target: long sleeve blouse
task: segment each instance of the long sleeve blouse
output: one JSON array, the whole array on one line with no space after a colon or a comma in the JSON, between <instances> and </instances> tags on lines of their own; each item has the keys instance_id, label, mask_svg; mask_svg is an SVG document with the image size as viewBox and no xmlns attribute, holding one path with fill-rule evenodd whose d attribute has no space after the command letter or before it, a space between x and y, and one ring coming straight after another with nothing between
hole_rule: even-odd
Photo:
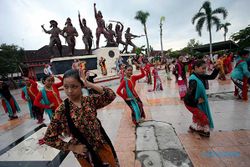
<instances>
[{"instance_id":1,"label":"long sleeve blouse","mask_svg":"<svg viewBox=\"0 0 250 167\"><path fill-rule=\"evenodd\" d=\"M37 85L37 83L31 79L28 81L32 84L28 87L27 88L28 95L31 101L34 102L34 101L36 97L39 92ZM22 90L21 95L22 99L26 101L28 100L24 92Z\"/></svg>"},{"instance_id":2,"label":"long sleeve blouse","mask_svg":"<svg viewBox=\"0 0 250 167\"><path fill-rule=\"evenodd\" d=\"M98 149L98 148L104 144L108 144L106 140L105 142L105 138L101 132L100 127L102 126L97 118L97 109L103 108L109 104L115 99L116 95L110 88L103 88L104 92L103 94L96 94L89 96L81 96L81 107L77 106L70 101L70 116L77 129L81 132L91 146L93 146L94 150ZM57 109L45 134L44 140L46 144L57 149L65 151L69 151L69 144L81 144L76 137L72 136L72 139L68 142L63 141L59 136L63 133L69 134L70 132L68 125L64 103L61 103Z\"/></svg>"},{"instance_id":3,"label":"long sleeve blouse","mask_svg":"<svg viewBox=\"0 0 250 167\"><path fill-rule=\"evenodd\" d=\"M54 110L59 106L62 101L60 97L59 91L58 89L63 85L62 78L63 77L58 77L61 81L61 82L53 84L52 86L52 90L48 90L44 89L46 90L46 94L49 102L51 103L49 104L54 104L54 105L51 109ZM41 101L43 97L42 94L41 90L37 95L34 102L34 105L40 108L49 109L50 109L50 105L42 104Z\"/></svg>"},{"instance_id":4,"label":"long sleeve blouse","mask_svg":"<svg viewBox=\"0 0 250 167\"><path fill-rule=\"evenodd\" d=\"M198 103L198 102L195 98L197 83L195 80L190 80L189 82L189 86L185 97L184 98L184 103L189 106L193 107L197 107ZM214 70L210 75L205 74L201 75L199 75L195 73L193 74L195 75L201 80L204 85L205 88L205 81L208 80L212 80L216 78L219 72L219 70L215 69Z\"/></svg>"},{"instance_id":5,"label":"long sleeve blouse","mask_svg":"<svg viewBox=\"0 0 250 167\"><path fill-rule=\"evenodd\" d=\"M128 83L128 86L132 93L133 93L134 97L138 97L138 95L135 90L136 81L144 77L145 75L145 73L143 69L141 67L140 71L141 69L141 74L137 75L132 75L130 79L127 79ZM117 94L125 100L129 97L128 96L126 90L126 83L124 79L123 79L120 84L116 92Z\"/></svg>"}]
</instances>

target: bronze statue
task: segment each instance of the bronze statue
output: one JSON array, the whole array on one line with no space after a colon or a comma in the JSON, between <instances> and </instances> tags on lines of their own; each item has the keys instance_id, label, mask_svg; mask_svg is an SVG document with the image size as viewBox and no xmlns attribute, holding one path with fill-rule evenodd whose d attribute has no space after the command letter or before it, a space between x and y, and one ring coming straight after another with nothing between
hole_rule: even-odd
<instances>
[{"instance_id":1,"label":"bronze statue","mask_svg":"<svg viewBox=\"0 0 250 167\"><path fill-rule=\"evenodd\" d=\"M112 30L112 25L111 22L108 26L108 28L106 28L107 33L106 37L107 41L107 45L105 46L110 47L116 47L117 45L117 44L114 39L114 38L116 35L115 31Z\"/></svg>"},{"instance_id":2,"label":"bronze statue","mask_svg":"<svg viewBox=\"0 0 250 167\"><path fill-rule=\"evenodd\" d=\"M136 37L141 37L130 33L130 28L128 27L125 34L126 44L122 52L122 54L125 50L127 54L128 52L127 51L128 45L131 45L133 48L134 51L136 47L136 45L130 40Z\"/></svg>"},{"instance_id":3,"label":"bronze statue","mask_svg":"<svg viewBox=\"0 0 250 167\"><path fill-rule=\"evenodd\" d=\"M58 24L55 20L51 20L50 23L50 27L53 29L49 30L46 30L44 27L44 25L41 25L41 26L45 33L50 34L51 34L50 39L49 47L52 55L54 55L53 46L56 45L58 49L60 55L62 58L62 47L61 42L59 36L60 33L61 35L62 30L56 26L58 26Z\"/></svg>"},{"instance_id":4,"label":"bronze statue","mask_svg":"<svg viewBox=\"0 0 250 167\"><path fill-rule=\"evenodd\" d=\"M101 11L98 11L97 13L96 7L96 3L94 3L94 11L97 24L96 35L96 48L99 48L99 42L101 33L102 34L106 37L108 36L108 34L106 30L105 29L105 22L102 15Z\"/></svg>"},{"instance_id":5,"label":"bronze statue","mask_svg":"<svg viewBox=\"0 0 250 167\"><path fill-rule=\"evenodd\" d=\"M126 46L126 42L122 41L122 32L124 28L123 24L121 22L117 22L115 29L116 35L116 42L118 47L120 43L121 44Z\"/></svg>"},{"instance_id":6,"label":"bronze statue","mask_svg":"<svg viewBox=\"0 0 250 167\"><path fill-rule=\"evenodd\" d=\"M75 28L75 26L74 28L71 22L71 19L69 18L67 18L65 25L66 25L63 30L62 33L65 38L67 43L68 43L69 50L71 55L74 55L75 43L75 37L79 36L78 35L78 33Z\"/></svg>"},{"instance_id":7,"label":"bronze statue","mask_svg":"<svg viewBox=\"0 0 250 167\"><path fill-rule=\"evenodd\" d=\"M82 22L81 21L80 14L78 11L78 15L80 27L83 33L83 35L82 39L85 45L85 50L89 53L87 54L91 54L92 41L93 37L92 32L88 26L87 28L86 21L83 17Z\"/></svg>"}]
</instances>

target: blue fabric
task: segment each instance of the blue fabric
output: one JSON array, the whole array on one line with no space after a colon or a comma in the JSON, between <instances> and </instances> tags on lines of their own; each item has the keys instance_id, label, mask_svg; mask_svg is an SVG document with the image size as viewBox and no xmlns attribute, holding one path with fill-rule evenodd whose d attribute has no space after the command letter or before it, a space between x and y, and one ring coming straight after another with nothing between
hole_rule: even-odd
<instances>
[{"instance_id":1,"label":"blue fabric","mask_svg":"<svg viewBox=\"0 0 250 167\"><path fill-rule=\"evenodd\" d=\"M231 75L232 78L234 79L243 80L243 77L246 76L248 78L250 78L250 73L248 69L248 66L246 61L242 61L244 62L239 63L234 69ZM236 65L240 60L241 62L242 58L238 58L236 61Z\"/></svg>"},{"instance_id":2,"label":"blue fabric","mask_svg":"<svg viewBox=\"0 0 250 167\"><path fill-rule=\"evenodd\" d=\"M28 105L30 112L30 117L33 118L34 118L33 111L32 112L32 107L33 105L31 100L28 94L27 86L24 86L22 89L25 95L25 97L28 103Z\"/></svg>"},{"instance_id":3,"label":"blue fabric","mask_svg":"<svg viewBox=\"0 0 250 167\"><path fill-rule=\"evenodd\" d=\"M50 103L47 97L45 88L44 87L41 91L43 99L42 102L43 103L46 105L50 105ZM48 115L50 119L51 120L53 116L53 114L52 109L45 109L45 111Z\"/></svg>"},{"instance_id":4,"label":"blue fabric","mask_svg":"<svg viewBox=\"0 0 250 167\"><path fill-rule=\"evenodd\" d=\"M5 101L9 115L9 116L13 116L13 112L10 104L8 100L0 93L0 97L3 98L4 102ZM20 112L21 111L19 106L14 97L11 95L14 101L14 102L17 112Z\"/></svg>"},{"instance_id":5,"label":"blue fabric","mask_svg":"<svg viewBox=\"0 0 250 167\"><path fill-rule=\"evenodd\" d=\"M128 98L129 98L133 99L131 100L131 104L133 109L134 114L135 112L135 118L137 123L139 121L141 117L140 113L140 109L135 98L132 93L128 86L128 82L126 77L124 77L124 78L126 85L126 92L128 96Z\"/></svg>"},{"instance_id":6,"label":"blue fabric","mask_svg":"<svg viewBox=\"0 0 250 167\"><path fill-rule=\"evenodd\" d=\"M214 125L212 117L210 110L207 96L206 91L204 85L200 79L199 78L198 79L196 75L192 74L189 78L189 80L195 80L197 83L196 91L195 95L195 99L197 102L199 98L205 99L204 100L204 102L197 105L199 109L205 113L208 118L209 122L209 124L210 128L214 128Z\"/></svg>"}]
</instances>

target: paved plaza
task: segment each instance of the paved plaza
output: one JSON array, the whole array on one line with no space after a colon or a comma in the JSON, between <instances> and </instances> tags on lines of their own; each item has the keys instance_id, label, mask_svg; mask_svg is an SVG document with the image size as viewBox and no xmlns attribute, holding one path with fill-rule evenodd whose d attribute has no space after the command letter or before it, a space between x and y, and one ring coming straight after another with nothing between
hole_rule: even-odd
<instances>
[{"instance_id":1,"label":"paved plaza","mask_svg":"<svg viewBox=\"0 0 250 167\"><path fill-rule=\"evenodd\" d=\"M234 86L230 79L224 81L214 80L209 82L210 89L207 92L209 96L209 101L214 121L215 127L211 134L210 138L203 138L196 134L188 132L188 128L192 120L192 115L185 107L182 101L179 100L178 89L174 79L170 81L166 80L165 71L159 71L160 75L163 81L164 90L157 92L148 92L154 85L147 85L143 79L137 84L136 88L143 103L147 118L145 122L136 127L132 124L129 108L119 96L109 105L99 111L98 116L111 139L115 147L120 163L122 167L139 167L184 166L207 167L248 167L250 163L250 103L237 100L233 95ZM45 125L38 125L35 120L29 118L28 108L21 98L20 89L12 91L22 110L19 120L8 121L8 116L3 112L3 108L0 108L0 166L31 166L35 164L38 166L48 166L75 167L80 166L74 157L72 153L65 154L57 150L45 145L37 145L38 139L42 137L49 122L47 115L45 115ZM110 86L115 92L120 80L114 80L107 83L99 83ZM62 90L60 95L64 99L66 96Z\"/></svg>"}]
</instances>

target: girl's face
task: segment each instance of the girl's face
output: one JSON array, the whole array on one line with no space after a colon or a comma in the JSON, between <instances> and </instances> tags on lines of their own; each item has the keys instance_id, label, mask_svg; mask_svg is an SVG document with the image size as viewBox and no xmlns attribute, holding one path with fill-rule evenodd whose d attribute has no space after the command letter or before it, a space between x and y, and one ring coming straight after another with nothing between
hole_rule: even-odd
<instances>
[{"instance_id":1,"label":"girl's face","mask_svg":"<svg viewBox=\"0 0 250 167\"><path fill-rule=\"evenodd\" d=\"M44 82L45 87L49 87L49 88L53 85L54 81L54 77L52 76L51 76L47 78L46 79Z\"/></svg>"},{"instance_id":2,"label":"girl's face","mask_svg":"<svg viewBox=\"0 0 250 167\"><path fill-rule=\"evenodd\" d=\"M130 77L133 73L133 69L130 67L129 67L125 70L126 76Z\"/></svg>"},{"instance_id":3,"label":"girl's face","mask_svg":"<svg viewBox=\"0 0 250 167\"><path fill-rule=\"evenodd\" d=\"M64 78L63 83L64 90L66 94L69 98L71 100L75 100L79 98L80 96L81 98L82 92L82 86L80 82L76 79L73 77L66 77L68 78Z\"/></svg>"},{"instance_id":4,"label":"girl's face","mask_svg":"<svg viewBox=\"0 0 250 167\"><path fill-rule=\"evenodd\" d=\"M195 73L199 74L200 75L205 74L206 70L206 64L203 64L203 65L199 67L195 67Z\"/></svg>"}]
</instances>

